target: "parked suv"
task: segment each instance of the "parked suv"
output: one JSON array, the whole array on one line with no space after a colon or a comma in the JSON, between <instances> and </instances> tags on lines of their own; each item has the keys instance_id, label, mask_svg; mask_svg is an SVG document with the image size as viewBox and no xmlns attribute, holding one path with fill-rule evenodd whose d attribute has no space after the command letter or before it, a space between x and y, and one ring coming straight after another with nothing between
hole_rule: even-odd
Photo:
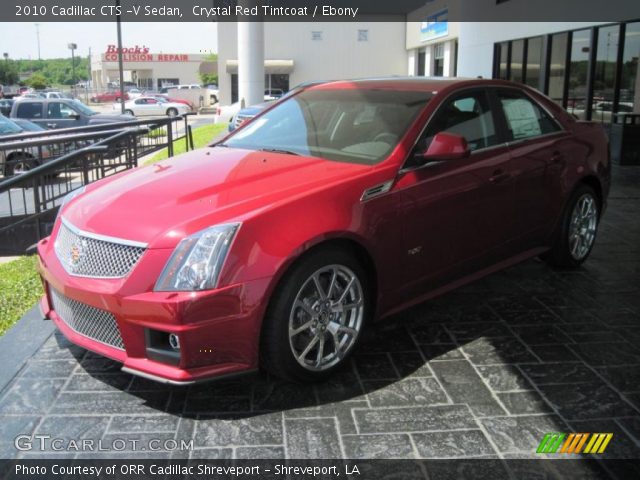
<instances>
[{"instance_id":1,"label":"parked suv","mask_svg":"<svg viewBox=\"0 0 640 480\"><path fill-rule=\"evenodd\" d=\"M10 118L20 118L29 120L45 128L51 129L77 127L81 126L128 121L134 120L133 116L126 114L101 114L92 110L78 100L62 99L26 99L14 104L10 114Z\"/></svg>"}]
</instances>

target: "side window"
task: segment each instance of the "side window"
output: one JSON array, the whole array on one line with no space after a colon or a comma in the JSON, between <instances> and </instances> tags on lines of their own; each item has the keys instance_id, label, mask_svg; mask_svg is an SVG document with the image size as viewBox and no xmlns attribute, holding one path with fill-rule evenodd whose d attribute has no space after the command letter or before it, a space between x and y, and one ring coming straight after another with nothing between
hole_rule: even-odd
<instances>
[{"instance_id":1,"label":"side window","mask_svg":"<svg viewBox=\"0 0 640 480\"><path fill-rule=\"evenodd\" d=\"M70 117L76 114L75 110L67 105L60 102L50 102L47 107L47 118L54 119L65 119Z\"/></svg>"},{"instance_id":2,"label":"side window","mask_svg":"<svg viewBox=\"0 0 640 480\"><path fill-rule=\"evenodd\" d=\"M426 150L437 133L445 132L462 136L466 139L471 151L492 146L498 144L498 138L487 98L484 92L475 92L457 96L447 101L437 112L435 117L431 120L418 145L421 150Z\"/></svg>"},{"instance_id":3,"label":"side window","mask_svg":"<svg viewBox=\"0 0 640 480\"><path fill-rule=\"evenodd\" d=\"M39 103L27 102L21 101L18 106L17 112L16 114L18 118L33 119L42 119L42 108L43 104Z\"/></svg>"},{"instance_id":4,"label":"side window","mask_svg":"<svg viewBox=\"0 0 640 480\"><path fill-rule=\"evenodd\" d=\"M501 105L504 112L509 130L509 134L512 140L518 140L532 138L561 130L558 126L540 106L526 96L516 92L500 92L499 95Z\"/></svg>"}]
</instances>

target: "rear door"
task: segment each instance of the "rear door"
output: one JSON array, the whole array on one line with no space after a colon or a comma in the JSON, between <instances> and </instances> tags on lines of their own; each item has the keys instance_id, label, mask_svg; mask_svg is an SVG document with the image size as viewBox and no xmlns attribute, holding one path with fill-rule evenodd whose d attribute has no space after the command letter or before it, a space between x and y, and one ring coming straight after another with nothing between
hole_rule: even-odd
<instances>
[{"instance_id":1,"label":"rear door","mask_svg":"<svg viewBox=\"0 0 640 480\"><path fill-rule=\"evenodd\" d=\"M46 119L44 115L44 108L45 102L35 102L24 100L20 100L15 102L12 113L12 117L29 120L45 128L46 128Z\"/></svg>"},{"instance_id":2,"label":"rear door","mask_svg":"<svg viewBox=\"0 0 640 480\"><path fill-rule=\"evenodd\" d=\"M514 249L525 250L542 245L554 222L553 205L558 205L558 199L561 194L561 173L565 166L569 153L568 134L536 100L518 88L502 88L494 90L499 110L506 127L512 160L512 169L515 185L515 213L513 227Z\"/></svg>"}]
</instances>

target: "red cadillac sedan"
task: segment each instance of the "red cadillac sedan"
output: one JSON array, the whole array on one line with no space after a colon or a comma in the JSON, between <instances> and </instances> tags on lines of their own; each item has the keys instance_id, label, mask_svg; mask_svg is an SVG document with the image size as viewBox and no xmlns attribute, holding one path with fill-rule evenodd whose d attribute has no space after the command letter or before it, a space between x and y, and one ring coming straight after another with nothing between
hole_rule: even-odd
<instances>
[{"instance_id":1,"label":"red cadillac sedan","mask_svg":"<svg viewBox=\"0 0 640 480\"><path fill-rule=\"evenodd\" d=\"M610 171L607 140L600 125L577 120L534 89L503 81L486 80L393 78L332 82L307 86L279 101L218 143L151 166L128 171L76 190L65 199L50 237L38 243L39 269L47 289L41 303L43 311L73 343L122 363L124 371L162 382L186 384L263 368L283 378L297 381L318 380L345 364L366 327L378 319L533 256L541 255L554 265L573 268L585 261L592 248L609 189Z\"/></svg>"}]
</instances>

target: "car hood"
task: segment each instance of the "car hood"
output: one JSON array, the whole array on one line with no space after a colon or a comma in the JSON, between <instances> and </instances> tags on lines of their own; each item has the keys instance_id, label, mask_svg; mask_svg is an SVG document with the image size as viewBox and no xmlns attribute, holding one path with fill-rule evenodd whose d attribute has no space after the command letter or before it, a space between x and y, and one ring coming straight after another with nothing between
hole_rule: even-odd
<instances>
[{"instance_id":1,"label":"car hood","mask_svg":"<svg viewBox=\"0 0 640 480\"><path fill-rule=\"evenodd\" d=\"M319 188L324 188L370 170L370 166L337 162L315 158L227 148L211 147L184 154L179 157L122 173L88 187L87 191L65 209L63 217L81 230L108 236L148 243L150 248L172 248L184 237L209 226L230 221L240 221L281 201L291 201L297 196Z\"/></svg>"},{"instance_id":2,"label":"car hood","mask_svg":"<svg viewBox=\"0 0 640 480\"><path fill-rule=\"evenodd\" d=\"M135 121L135 118L128 114L98 114L89 116L89 124L110 123L120 122L125 121Z\"/></svg>"}]
</instances>

